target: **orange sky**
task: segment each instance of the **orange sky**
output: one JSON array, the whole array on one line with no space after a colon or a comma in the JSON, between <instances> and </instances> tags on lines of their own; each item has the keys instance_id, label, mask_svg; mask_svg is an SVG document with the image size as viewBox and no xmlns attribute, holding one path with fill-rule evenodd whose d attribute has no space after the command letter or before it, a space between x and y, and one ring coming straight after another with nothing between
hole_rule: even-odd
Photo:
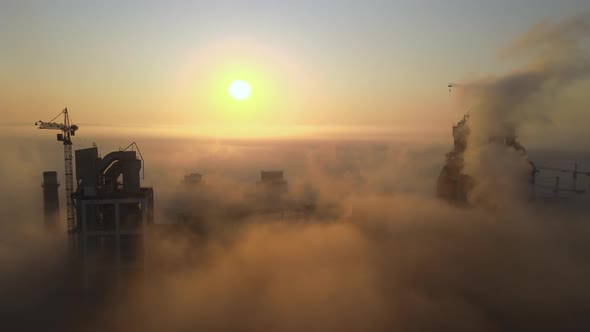
<instances>
[{"instance_id":1,"label":"orange sky","mask_svg":"<svg viewBox=\"0 0 590 332\"><path fill-rule=\"evenodd\" d=\"M101 4L25 2L2 3L0 10L0 30L4 41L0 64L0 103L4 123L28 124L40 119L48 120L67 105L74 120L81 125L127 126L148 128L165 126L199 130L219 136L270 136L297 132L378 131L388 128L396 132L436 130L457 120L463 111L457 108L446 88L446 83L472 76L500 73L514 64L497 58L498 51L540 19L549 16L558 19L576 12L583 6L575 0L569 6L558 6L549 0L531 11L532 0L493 4L472 1L426 2L419 5L411 1L390 2L347 2L274 4L254 3L247 7L234 2L223 1L195 4L130 2L123 5L107 1ZM247 80L254 90L250 99L238 103L227 95L227 86L235 79Z\"/></svg>"}]
</instances>

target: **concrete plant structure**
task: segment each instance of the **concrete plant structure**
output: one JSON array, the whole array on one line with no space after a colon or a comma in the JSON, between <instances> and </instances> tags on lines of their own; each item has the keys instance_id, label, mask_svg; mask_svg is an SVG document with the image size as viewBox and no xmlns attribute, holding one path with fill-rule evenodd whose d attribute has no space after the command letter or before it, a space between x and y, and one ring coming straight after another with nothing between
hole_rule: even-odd
<instances>
[{"instance_id":1,"label":"concrete plant structure","mask_svg":"<svg viewBox=\"0 0 590 332\"><path fill-rule=\"evenodd\" d=\"M142 167L142 160L138 159L136 151L114 151L100 158L96 147L75 150L76 164L77 191L72 195L76 207L78 224L74 231L77 238L77 247L84 269L85 285L98 289L101 283L112 284L121 284L127 276L141 274L144 265L145 253L145 237L147 225L153 223L153 188L140 187L140 171Z\"/></svg>"}]
</instances>

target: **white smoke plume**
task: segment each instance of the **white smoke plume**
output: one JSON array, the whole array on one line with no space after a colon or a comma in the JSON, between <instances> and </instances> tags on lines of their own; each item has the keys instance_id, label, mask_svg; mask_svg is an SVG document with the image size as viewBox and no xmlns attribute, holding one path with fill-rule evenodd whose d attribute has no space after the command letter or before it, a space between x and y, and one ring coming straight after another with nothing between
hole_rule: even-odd
<instances>
[{"instance_id":1,"label":"white smoke plume","mask_svg":"<svg viewBox=\"0 0 590 332\"><path fill-rule=\"evenodd\" d=\"M590 226L585 205L576 210L513 199L510 205L494 195L496 209L456 208L434 198L434 184L444 160L446 146L383 142L205 142L156 138L139 142L146 161L147 182L154 186L159 223L175 216L167 211L191 213L192 222L180 227L157 226L146 243L149 253L144 272L129 276L127 287L108 287L97 302L77 291L71 275L76 269L63 263L63 238L54 239L28 229L40 224L40 174L47 161L60 170L60 148L26 141L16 148L3 147L13 158L1 166L3 178L9 185L0 187L3 217L0 250L0 321L4 330L151 331L193 331L197 330L240 331L443 331L581 331L590 329L587 310L590 306ZM572 69L583 64L576 60L571 67L561 56L550 54L556 61L499 78L476 82L473 96L480 102L481 115L499 120L488 128L485 121L478 121L486 136L496 132L496 123L510 123L517 130L533 112L539 92L558 81L565 82L582 77ZM314 209L306 218L289 219L274 214L262 215L253 212L249 195L261 169L283 169L289 182L288 201L313 203ZM520 176L519 160L500 147L474 153L469 166L481 181L477 197L493 194L497 186L513 187L510 179ZM183 175L194 170L204 175L205 188L190 194L180 189ZM565 24L541 23L541 32L578 30L584 20ZM113 141L98 142L103 154L117 147ZM540 37L527 37L514 45L538 44ZM202 233L202 222L211 231Z\"/></svg>"},{"instance_id":2,"label":"white smoke plume","mask_svg":"<svg viewBox=\"0 0 590 332\"><path fill-rule=\"evenodd\" d=\"M524 65L504 75L477 79L466 82L459 90L462 106L470 112L469 125L471 129L465 159L465 167L464 172L474 178L476 186L469 198L473 204L484 201L493 206L514 202L517 197L526 197L530 187L527 181L531 172L531 167L521 153L510 147L487 143L490 139L511 137L518 138L525 129L539 131L546 130L564 108L576 106L567 103L557 104L556 101L564 102L561 97L581 82L588 82L590 78L590 51L586 43L590 37L590 15L585 15L558 22L545 20L535 25L522 36L516 39L501 52L501 58L524 61Z\"/></svg>"}]
</instances>

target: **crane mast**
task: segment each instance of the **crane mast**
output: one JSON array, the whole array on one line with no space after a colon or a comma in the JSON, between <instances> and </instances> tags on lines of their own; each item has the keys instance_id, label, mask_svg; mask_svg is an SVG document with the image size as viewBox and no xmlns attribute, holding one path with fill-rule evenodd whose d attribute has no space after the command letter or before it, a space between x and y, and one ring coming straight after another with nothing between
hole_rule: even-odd
<instances>
[{"instance_id":1,"label":"crane mast","mask_svg":"<svg viewBox=\"0 0 590 332\"><path fill-rule=\"evenodd\" d=\"M63 108L65 109L48 122L39 121L34 124L40 129L58 130L62 132L57 135L57 140L63 142L64 150L65 178L67 221L67 227L68 233L73 233L76 228L76 217L74 205L72 197L73 191L73 170L72 143L71 136L74 136L76 131L79 129L77 125L71 124L67 108ZM59 123L54 121L63 114L63 123Z\"/></svg>"}]
</instances>

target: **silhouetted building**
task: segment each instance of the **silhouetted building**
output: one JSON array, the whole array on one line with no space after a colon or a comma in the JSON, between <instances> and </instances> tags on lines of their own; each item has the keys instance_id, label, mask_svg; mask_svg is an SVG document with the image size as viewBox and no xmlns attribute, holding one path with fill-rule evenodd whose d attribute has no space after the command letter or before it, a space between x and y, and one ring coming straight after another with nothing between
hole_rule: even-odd
<instances>
[{"instance_id":1,"label":"silhouetted building","mask_svg":"<svg viewBox=\"0 0 590 332\"><path fill-rule=\"evenodd\" d=\"M57 178L57 172L53 171L47 171L43 173L43 179L42 186L43 190L44 206L44 214L45 224L46 228L51 229L56 229L58 225L60 213L59 208L59 201L58 190L59 184Z\"/></svg>"},{"instance_id":2,"label":"silhouetted building","mask_svg":"<svg viewBox=\"0 0 590 332\"><path fill-rule=\"evenodd\" d=\"M111 285L114 280L118 285L128 275L140 273L143 268L144 256L144 236L146 225L153 222L153 189L140 187L140 172L143 160L138 159L135 151L114 151L100 159L97 147L76 150L76 174L78 186L73 198L75 202L79 220L75 232L79 238L79 247L87 284L99 292L101 282Z\"/></svg>"},{"instance_id":3,"label":"silhouetted building","mask_svg":"<svg viewBox=\"0 0 590 332\"><path fill-rule=\"evenodd\" d=\"M284 210L284 201L283 196L287 191L287 181L284 180L283 171L263 171L261 173L260 179L256 184L256 205L259 212L266 213Z\"/></svg>"},{"instance_id":4,"label":"silhouetted building","mask_svg":"<svg viewBox=\"0 0 590 332\"><path fill-rule=\"evenodd\" d=\"M282 192L286 191L287 187L287 183L284 178L283 171L266 171L262 170L260 179L257 183L257 187L264 190L269 190L277 192Z\"/></svg>"},{"instance_id":5,"label":"silhouetted building","mask_svg":"<svg viewBox=\"0 0 590 332\"><path fill-rule=\"evenodd\" d=\"M191 173L184 176L184 184L191 185L197 185L201 183L202 179L202 175L198 173Z\"/></svg>"}]
</instances>

